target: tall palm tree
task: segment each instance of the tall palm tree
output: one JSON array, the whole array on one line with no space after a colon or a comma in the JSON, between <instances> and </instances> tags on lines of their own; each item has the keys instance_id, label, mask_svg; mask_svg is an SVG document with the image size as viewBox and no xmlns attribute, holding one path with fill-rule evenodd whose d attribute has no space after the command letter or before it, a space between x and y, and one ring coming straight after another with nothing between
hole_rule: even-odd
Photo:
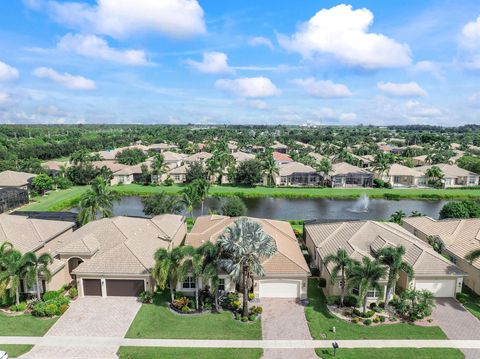
<instances>
[{"instance_id":1,"label":"tall palm tree","mask_svg":"<svg viewBox=\"0 0 480 359\"><path fill-rule=\"evenodd\" d=\"M190 273L193 277L195 282L195 299L196 301L195 306L198 311L199 307L199 280L201 277L203 272L204 260L205 259L202 252L198 248L194 248L190 246L184 246L186 258L183 262L181 268L182 277Z\"/></svg>"},{"instance_id":2,"label":"tall palm tree","mask_svg":"<svg viewBox=\"0 0 480 359\"><path fill-rule=\"evenodd\" d=\"M363 313L366 313L367 303L367 294L370 289L375 289L381 293L382 289L379 284L379 280L386 275L386 268L377 261L364 256L361 263L357 263L350 267L347 273L347 282L350 287L357 287L359 292L359 297L362 301Z\"/></svg>"},{"instance_id":3,"label":"tall palm tree","mask_svg":"<svg viewBox=\"0 0 480 359\"><path fill-rule=\"evenodd\" d=\"M195 179L191 184L195 190L197 194L197 197L201 203L201 215L203 215L204 211L204 202L208 195L208 192L210 188L210 182L204 179Z\"/></svg>"},{"instance_id":4,"label":"tall palm tree","mask_svg":"<svg viewBox=\"0 0 480 359\"><path fill-rule=\"evenodd\" d=\"M6 261L8 256L12 251L14 248L12 243L7 241L4 242L0 244L0 271L3 270L3 269L5 265L5 261Z\"/></svg>"},{"instance_id":5,"label":"tall palm tree","mask_svg":"<svg viewBox=\"0 0 480 359\"><path fill-rule=\"evenodd\" d=\"M318 165L317 170L322 173L322 185L325 185L325 181L326 177L328 177L333 168L330 160L326 158L322 158Z\"/></svg>"},{"instance_id":6,"label":"tall palm tree","mask_svg":"<svg viewBox=\"0 0 480 359\"><path fill-rule=\"evenodd\" d=\"M406 251L404 246L401 245L397 247L390 246L382 248L375 254L381 264L388 266L388 281L387 283L385 303L387 306L391 294L395 293L395 287L400 275L401 270L406 274L409 279L413 278L414 274L414 270L412 266L407 262L403 259Z\"/></svg>"},{"instance_id":7,"label":"tall palm tree","mask_svg":"<svg viewBox=\"0 0 480 359\"><path fill-rule=\"evenodd\" d=\"M388 176L393 161L393 157L391 155L382 153L378 153L375 157L373 170L379 174L382 179L384 174Z\"/></svg>"},{"instance_id":8,"label":"tall palm tree","mask_svg":"<svg viewBox=\"0 0 480 359\"><path fill-rule=\"evenodd\" d=\"M274 186L275 184L275 175L279 175L279 169L273 157L273 152L270 150L266 150L266 151L263 155L262 161L261 161L264 174L267 176L267 185L270 186Z\"/></svg>"},{"instance_id":9,"label":"tall palm tree","mask_svg":"<svg viewBox=\"0 0 480 359\"><path fill-rule=\"evenodd\" d=\"M19 291L21 282L25 277L25 272L27 271L30 264L26 258L26 257L16 250L12 250L6 257L4 261L4 269L0 273L0 283L10 288L10 294L15 293L15 302L17 306L20 302L19 297Z\"/></svg>"},{"instance_id":10,"label":"tall palm tree","mask_svg":"<svg viewBox=\"0 0 480 359\"><path fill-rule=\"evenodd\" d=\"M203 265L202 280L211 284L211 290L214 294L214 306L216 311L220 310L219 309L218 296L218 289L220 280L219 275L220 270L221 266L221 262L222 251L220 245L208 241L201 246L198 250L204 257Z\"/></svg>"},{"instance_id":11,"label":"tall palm tree","mask_svg":"<svg viewBox=\"0 0 480 359\"><path fill-rule=\"evenodd\" d=\"M183 273L182 263L189 250L185 245L181 247L176 247L172 249L167 249L161 248L157 250L154 255L155 263L152 272L152 276L156 281L158 286L163 290L168 285L170 292L171 300L173 303L174 297L174 292L178 282L182 279Z\"/></svg>"},{"instance_id":12,"label":"tall palm tree","mask_svg":"<svg viewBox=\"0 0 480 359\"><path fill-rule=\"evenodd\" d=\"M426 174L429 180L428 183L435 187L441 187L442 185L442 180L444 176L444 174L442 170L437 166L431 166L426 172Z\"/></svg>"},{"instance_id":13,"label":"tall palm tree","mask_svg":"<svg viewBox=\"0 0 480 359\"><path fill-rule=\"evenodd\" d=\"M70 158L70 162L75 165L83 165L91 161L91 156L89 151L85 149L81 149L71 154Z\"/></svg>"},{"instance_id":14,"label":"tall palm tree","mask_svg":"<svg viewBox=\"0 0 480 359\"><path fill-rule=\"evenodd\" d=\"M347 269L351 267L355 262L355 261L351 259L345 249L339 248L336 254L331 254L325 257L324 262L325 268L331 263L335 264L330 274L330 280L333 285L338 281L338 274L340 271L340 279L339 283L341 290L340 306L343 307L344 303L345 290L346 284L345 278Z\"/></svg>"},{"instance_id":15,"label":"tall palm tree","mask_svg":"<svg viewBox=\"0 0 480 359\"><path fill-rule=\"evenodd\" d=\"M40 276L44 277L47 282L51 280L52 274L48 267L49 265L53 263L53 259L49 253L44 253L38 256L34 252L29 252L25 254L25 259L28 263L25 277L27 285L31 286L35 283L36 289L37 300L41 300L41 287Z\"/></svg>"},{"instance_id":16,"label":"tall palm tree","mask_svg":"<svg viewBox=\"0 0 480 359\"><path fill-rule=\"evenodd\" d=\"M103 218L112 217L113 201L119 197L115 192L111 191L105 178L99 176L94 179L90 189L86 192L85 192L80 201L79 205L80 209L78 217L81 224L83 225L95 219L98 212L100 213Z\"/></svg>"},{"instance_id":17,"label":"tall palm tree","mask_svg":"<svg viewBox=\"0 0 480 359\"><path fill-rule=\"evenodd\" d=\"M395 212L390 216L390 220L388 221L401 225L403 222L403 218L407 215L401 210L399 210Z\"/></svg>"},{"instance_id":18,"label":"tall palm tree","mask_svg":"<svg viewBox=\"0 0 480 359\"><path fill-rule=\"evenodd\" d=\"M225 231L218 239L219 244L229 257L221 260L222 265L233 279L242 282L243 296L243 316L248 316L248 282L253 276L260 277L264 275L264 269L261 262L274 255L277 251L276 243L274 239L263 231L261 224L256 221L244 217L235 221L233 226L227 227Z\"/></svg>"},{"instance_id":19,"label":"tall palm tree","mask_svg":"<svg viewBox=\"0 0 480 359\"><path fill-rule=\"evenodd\" d=\"M165 161L163 154L159 153L153 157L153 158L151 166L152 170L152 174L157 176L157 182L160 182L160 180L163 174L167 173L169 170L168 164Z\"/></svg>"},{"instance_id":20,"label":"tall palm tree","mask_svg":"<svg viewBox=\"0 0 480 359\"><path fill-rule=\"evenodd\" d=\"M185 206L188 213L190 214L191 218L193 218L193 209L194 207L199 201L198 195L196 189L192 184L190 184L184 188L181 193L181 201Z\"/></svg>"},{"instance_id":21,"label":"tall palm tree","mask_svg":"<svg viewBox=\"0 0 480 359\"><path fill-rule=\"evenodd\" d=\"M480 258L480 249L476 249L469 252L464 258L470 262L476 261L475 260Z\"/></svg>"}]
</instances>

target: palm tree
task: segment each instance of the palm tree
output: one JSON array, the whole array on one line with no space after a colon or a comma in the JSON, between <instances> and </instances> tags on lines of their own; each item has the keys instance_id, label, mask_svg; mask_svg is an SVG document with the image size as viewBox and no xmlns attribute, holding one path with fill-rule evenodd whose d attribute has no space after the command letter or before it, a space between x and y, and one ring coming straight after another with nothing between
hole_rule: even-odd
<instances>
[{"instance_id":1,"label":"palm tree","mask_svg":"<svg viewBox=\"0 0 480 359\"><path fill-rule=\"evenodd\" d=\"M210 188L210 182L204 179L195 179L191 184L195 190L197 195L197 198L200 200L201 204L201 215L203 215L204 209L204 202L208 195L208 192Z\"/></svg>"},{"instance_id":2,"label":"palm tree","mask_svg":"<svg viewBox=\"0 0 480 359\"><path fill-rule=\"evenodd\" d=\"M181 269L181 277L185 277L187 274L191 274L193 276L195 283L195 297L196 301L195 306L197 311L199 308L199 279L202 275L203 271L204 259L203 253L196 248L189 246L184 247L185 251L186 258L182 264Z\"/></svg>"},{"instance_id":3,"label":"palm tree","mask_svg":"<svg viewBox=\"0 0 480 359\"><path fill-rule=\"evenodd\" d=\"M0 283L10 288L10 294L15 293L15 302L17 306L20 302L19 295L19 290L21 282L24 278L29 265L30 265L26 258L20 252L16 250L12 250L6 257L4 261L4 269L0 273Z\"/></svg>"},{"instance_id":4,"label":"palm tree","mask_svg":"<svg viewBox=\"0 0 480 359\"><path fill-rule=\"evenodd\" d=\"M369 290L373 289L382 292L382 288L379 284L379 280L386 275L386 268L377 261L363 256L362 263L356 263L352 266L351 266L347 272L347 279L349 286L358 288L359 296L363 304L363 313L366 313L367 303L367 295Z\"/></svg>"},{"instance_id":5,"label":"palm tree","mask_svg":"<svg viewBox=\"0 0 480 359\"><path fill-rule=\"evenodd\" d=\"M219 277L219 273L221 266L221 262L222 251L220 245L208 241L201 246L198 250L204 256L202 278L204 282L210 282L212 290L214 294L214 306L216 311L220 310L219 309L218 296L218 290L220 278Z\"/></svg>"},{"instance_id":6,"label":"palm tree","mask_svg":"<svg viewBox=\"0 0 480 359\"><path fill-rule=\"evenodd\" d=\"M174 299L174 292L179 280L181 280L184 273L183 272L182 263L189 249L186 245L181 247L176 247L172 249L166 249L162 248L158 249L154 255L155 263L152 272L152 276L156 281L158 286L163 290L168 285L170 292L172 303Z\"/></svg>"},{"instance_id":7,"label":"palm tree","mask_svg":"<svg viewBox=\"0 0 480 359\"><path fill-rule=\"evenodd\" d=\"M469 252L465 257L465 259L471 263L476 260L480 258L480 249L476 249Z\"/></svg>"},{"instance_id":8,"label":"palm tree","mask_svg":"<svg viewBox=\"0 0 480 359\"><path fill-rule=\"evenodd\" d=\"M25 278L29 286L35 284L36 288L37 299L41 301L41 287L40 276L44 277L47 282L51 279L52 275L48 267L49 265L53 263L53 259L49 253L44 253L38 256L34 252L29 252L25 254L25 259L29 264L27 268Z\"/></svg>"},{"instance_id":9,"label":"palm tree","mask_svg":"<svg viewBox=\"0 0 480 359\"><path fill-rule=\"evenodd\" d=\"M244 217L235 221L233 226L227 227L225 231L218 239L219 244L229 257L221 260L222 265L232 278L242 282L243 296L243 316L248 317L248 280L253 278L253 276L260 277L264 275L264 270L262 262L274 255L277 251L276 243L274 239L263 231L261 224L253 220Z\"/></svg>"},{"instance_id":10,"label":"palm tree","mask_svg":"<svg viewBox=\"0 0 480 359\"><path fill-rule=\"evenodd\" d=\"M411 213L410 217L420 217L425 216L424 214L419 211L415 210L414 209Z\"/></svg>"},{"instance_id":11,"label":"palm tree","mask_svg":"<svg viewBox=\"0 0 480 359\"><path fill-rule=\"evenodd\" d=\"M351 259L345 249L339 248L336 254L331 254L325 257L324 262L325 268L331 263L335 264L330 274L330 283L335 284L338 280L338 273L341 273L339 282L341 290L340 306L343 308L346 283L345 279L346 271L349 268L356 262Z\"/></svg>"},{"instance_id":12,"label":"palm tree","mask_svg":"<svg viewBox=\"0 0 480 359\"><path fill-rule=\"evenodd\" d=\"M6 261L8 256L12 251L14 248L12 243L7 241L4 241L0 246L0 270L2 270L3 269L5 265L5 261Z\"/></svg>"},{"instance_id":13,"label":"palm tree","mask_svg":"<svg viewBox=\"0 0 480 359\"><path fill-rule=\"evenodd\" d=\"M403 222L403 218L407 215L401 210L395 212L390 216L390 220L388 221L401 225Z\"/></svg>"},{"instance_id":14,"label":"palm tree","mask_svg":"<svg viewBox=\"0 0 480 359\"><path fill-rule=\"evenodd\" d=\"M157 182L160 182L162 175L168 172L169 168L167 162L166 164L164 156L160 153L154 155L154 157L151 166L152 170L152 174L157 176Z\"/></svg>"},{"instance_id":15,"label":"palm tree","mask_svg":"<svg viewBox=\"0 0 480 359\"><path fill-rule=\"evenodd\" d=\"M328 177L333 168L330 160L326 158L322 158L318 165L318 166L317 170L322 173L322 185L325 185L325 181L326 177Z\"/></svg>"},{"instance_id":16,"label":"palm tree","mask_svg":"<svg viewBox=\"0 0 480 359\"><path fill-rule=\"evenodd\" d=\"M70 158L70 162L75 165L82 165L91 161L91 156L88 150L84 149L81 149L71 154Z\"/></svg>"},{"instance_id":17,"label":"palm tree","mask_svg":"<svg viewBox=\"0 0 480 359\"><path fill-rule=\"evenodd\" d=\"M79 204L80 210L78 215L79 221L82 225L96 219L97 212L100 212L101 216L104 218L112 217L113 213L112 211L113 205L113 201L119 197L115 192L111 191L107 182L104 178L99 176L94 179L91 187L82 197Z\"/></svg>"},{"instance_id":18,"label":"palm tree","mask_svg":"<svg viewBox=\"0 0 480 359\"><path fill-rule=\"evenodd\" d=\"M427 170L426 174L429 179L428 183L437 188L442 186L442 180L444 176L443 171L437 166L433 166Z\"/></svg>"},{"instance_id":19,"label":"palm tree","mask_svg":"<svg viewBox=\"0 0 480 359\"><path fill-rule=\"evenodd\" d=\"M376 255L380 263L388 267L388 279L386 291L385 305L387 305L391 294L395 293L395 287L400 275L400 271L403 271L410 280L414 275L414 271L411 265L403 259L406 251L404 246L400 245L401 246L395 247L390 246L382 248L376 253Z\"/></svg>"},{"instance_id":20,"label":"palm tree","mask_svg":"<svg viewBox=\"0 0 480 359\"><path fill-rule=\"evenodd\" d=\"M197 192L193 185L189 184L191 185L186 186L182 191L182 196L181 201L185 206L188 213L190 214L191 218L193 218L193 209L194 207L198 202L199 201Z\"/></svg>"},{"instance_id":21,"label":"palm tree","mask_svg":"<svg viewBox=\"0 0 480 359\"><path fill-rule=\"evenodd\" d=\"M279 175L279 169L273 157L273 153L271 149L269 149L264 153L262 157L263 157L261 162L264 174L267 176L267 185L270 186L274 186L275 184L275 175Z\"/></svg>"},{"instance_id":22,"label":"palm tree","mask_svg":"<svg viewBox=\"0 0 480 359\"><path fill-rule=\"evenodd\" d=\"M379 174L382 179L384 174L388 175L391 167L392 161L392 157L393 156L382 153L378 153L375 157L373 170Z\"/></svg>"}]
</instances>

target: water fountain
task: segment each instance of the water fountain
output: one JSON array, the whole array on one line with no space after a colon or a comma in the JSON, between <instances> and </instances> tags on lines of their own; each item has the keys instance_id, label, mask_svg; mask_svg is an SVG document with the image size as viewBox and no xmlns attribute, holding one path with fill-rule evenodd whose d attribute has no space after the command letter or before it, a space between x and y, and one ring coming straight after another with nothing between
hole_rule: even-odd
<instances>
[{"instance_id":1,"label":"water fountain","mask_svg":"<svg viewBox=\"0 0 480 359\"><path fill-rule=\"evenodd\" d=\"M353 208L349 209L350 212L359 213L368 213L369 211L369 204L370 200L367 194L363 193L359 198L355 204Z\"/></svg>"}]
</instances>

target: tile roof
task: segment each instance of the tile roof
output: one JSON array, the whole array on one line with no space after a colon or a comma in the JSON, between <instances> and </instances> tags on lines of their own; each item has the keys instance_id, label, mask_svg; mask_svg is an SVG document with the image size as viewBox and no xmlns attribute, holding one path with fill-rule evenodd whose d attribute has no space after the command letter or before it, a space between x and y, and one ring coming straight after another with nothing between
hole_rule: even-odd
<instances>
[{"instance_id":1,"label":"tile roof","mask_svg":"<svg viewBox=\"0 0 480 359\"><path fill-rule=\"evenodd\" d=\"M419 177L423 177L426 175L421 171L418 169L421 167L413 168L412 168L398 164L394 163L396 164L392 164L388 172L389 177L390 176L408 176Z\"/></svg>"},{"instance_id":2,"label":"tile roof","mask_svg":"<svg viewBox=\"0 0 480 359\"><path fill-rule=\"evenodd\" d=\"M240 162L242 162L248 160L255 159L255 156L251 154L240 151L236 151L238 152L234 152L232 155L237 163Z\"/></svg>"},{"instance_id":3,"label":"tile roof","mask_svg":"<svg viewBox=\"0 0 480 359\"><path fill-rule=\"evenodd\" d=\"M6 170L1 172L0 173L0 187L19 187L27 185L29 181L36 177L36 174Z\"/></svg>"},{"instance_id":4,"label":"tile roof","mask_svg":"<svg viewBox=\"0 0 480 359\"><path fill-rule=\"evenodd\" d=\"M396 246L403 245L406 250L405 259L414 269L416 277L423 276L464 276L463 272L452 263L436 252L431 247L397 224L387 222L365 221L354 221L329 224L310 224L305 226L305 231L315 244L317 251L323 258L330 254L335 254L338 248L344 248L350 256L357 258L368 257L373 258L374 252L385 246ZM327 269L331 270L332 265Z\"/></svg>"},{"instance_id":5,"label":"tile roof","mask_svg":"<svg viewBox=\"0 0 480 359\"><path fill-rule=\"evenodd\" d=\"M477 174L461 168L455 165L445 164L437 164L435 165L430 165L418 167L417 169L425 174L431 167L435 166L441 169L443 173L445 178L467 177L470 176L480 176Z\"/></svg>"},{"instance_id":6,"label":"tile roof","mask_svg":"<svg viewBox=\"0 0 480 359\"><path fill-rule=\"evenodd\" d=\"M345 175L352 174L359 175L357 174L368 175L372 175L370 172L364 169L350 164L346 162L340 162L332 165L332 171L330 172L330 176L340 176Z\"/></svg>"},{"instance_id":7,"label":"tile roof","mask_svg":"<svg viewBox=\"0 0 480 359\"><path fill-rule=\"evenodd\" d=\"M282 176L289 176L294 174L295 173L312 173L310 174L317 173L315 169L307 165L297 162L288 162L290 163L280 164L278 165L279 169L279 175Z\"/></svg>"},{"instance_id":8,"label":"tile roof","mask_svg":"<svg viewBox=\"0 0 480 359\"><path fill-rule=\"evenodd\" d=\"M292 162L293 160L289 155L277 152L278 151L274 151L272 154L274 160L278 162Z\"/></svg>"},{"instance_id":9,"label":"tile roof","mask_svg":"<svg viewBox=\"0 0 480 359\"><path fill-rule=\"evenodd\" d=\"M199 152L184 158L184 161L189 163L191 162L204 161L210 159L213 155L210 153L202 151L203 152Z\"/></svg>"},{"instance_id":10,"label":"tile roof","mask_svg":"<svg viewBox=\"0 0 480 359\"><path fill-rule=\"evenodd\" d=\"M258 222L262 225L263 231L274 238L277 246L277 253L273 256L263 262L266 275L273 274L296 274L301 275L310 274L309 269L301 251L292 228L289 222L273 220L247 217L250 219ZM232 225L238 217L232 217L216 215L207 215L198 217L190 233L187 234L185 244L197 247L208 241L216 242L219 236L222 235L227 227Z\"/></svg>"}]
</instances>

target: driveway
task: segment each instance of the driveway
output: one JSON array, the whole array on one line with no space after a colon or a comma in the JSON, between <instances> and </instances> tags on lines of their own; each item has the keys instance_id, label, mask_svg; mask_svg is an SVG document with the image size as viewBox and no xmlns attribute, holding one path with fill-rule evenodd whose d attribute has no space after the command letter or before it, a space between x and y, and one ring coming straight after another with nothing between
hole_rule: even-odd
<instances>
[{"instance_id":1,"label":"driveway","mask_svg":"<svg viewBox=\"0 0 480 359\"><path fill-rule=\"evenodd\" d=\"M312 340L304 312L304 307L293 299L271 298L261 300L259 305L263 307L262 320L262 331L263 339L272 340L284 339L297 340ZM264 349L264 354L263 359L318 359L313 349Z\"/></svg>"},{"instance_id":2,"label":"driveway","mask_svg":"<svg viewBox=\"0 0 480 359\"><path fill-rule=\"evenodd\" d=\"M442 329L450 339L475 340L480 340L480 321L464 308L459 302L452 298L438 298L436 301L436 307L432 314L432 318ZM472 349L465 349L463 350L466 359L470 359L480 358L480 350Z\"/></svg>"},{"instance_id":3,"label":"driveway","mask_svg":"<svg viewBox=\"0 0 480 359\"><path fill-rule=\"evenodd\" d=\"M85 337L88 344L88 337L119 337L123 338L131 323L135 317L141 305L135 297L110 297L106 298L96 297L86 297L77 299L70 307L59 319L45 335L49 337L64 336ZM115 346L107 347L98 347L85 345L81 347L68 347L36 346L28 353L20 358L49 358L53 359L68 358L76 359L91 358L117 358L116 352L119 348Z\"/></svg>"}]
</instances>

